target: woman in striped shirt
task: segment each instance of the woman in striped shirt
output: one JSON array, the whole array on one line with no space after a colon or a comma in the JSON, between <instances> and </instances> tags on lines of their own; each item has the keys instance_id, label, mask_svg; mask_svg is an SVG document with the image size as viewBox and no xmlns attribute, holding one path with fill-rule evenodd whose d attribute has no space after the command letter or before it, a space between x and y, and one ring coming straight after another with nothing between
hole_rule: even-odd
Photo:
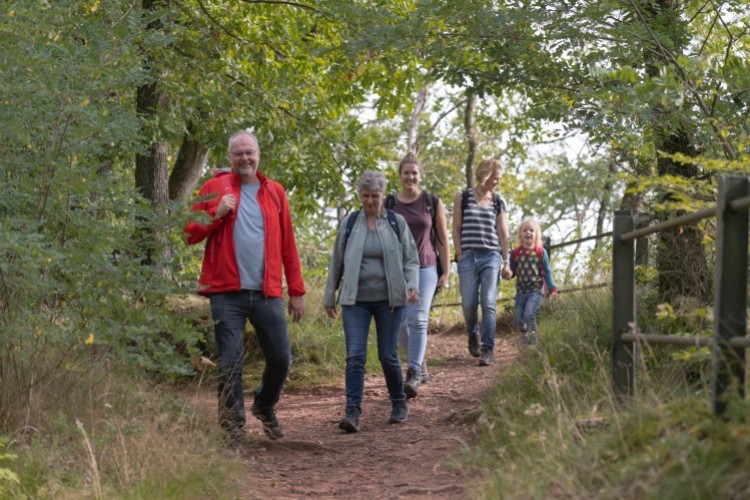
<instances>
[{"instance_id":1,"label":"woman in striped shirt","mask_svg":"<svg viewBox=\"0 0 750 500\"><path fill-rule=\"evenodd\" d=\"M496 325L496 304L499 275L510 280L509 247L507 207L500 194L495 192L502 175L502 166L499 160L491 159L481 161L475 172L476 185L472 188L458 193L454 199L453 222L453 234L463 312L467 330L470 356L479 357L479 366L487 366L493 363L494 336ZM481 331L478 319L478 309L481 304L482 314Z\"/></svg>"}]
</instances>

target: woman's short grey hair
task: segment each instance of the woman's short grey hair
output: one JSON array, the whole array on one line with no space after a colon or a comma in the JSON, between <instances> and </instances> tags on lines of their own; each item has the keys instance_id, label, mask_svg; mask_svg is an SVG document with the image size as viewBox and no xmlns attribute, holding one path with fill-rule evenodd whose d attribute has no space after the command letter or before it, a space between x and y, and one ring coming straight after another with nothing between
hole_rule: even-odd
<instances>
[{"instance_id":1,"label":"woman's short grey hair","mask_svg":"<svg viewBox=\"0 0 750 500\"><path fill-rule=\"evenodd\" d=\"M357 189L360 194L363 189L372 190L377 190L383 193L386 191L387 181L383 173L371 170L366 170L357 182Z\"/></svg>"}]
</instances>

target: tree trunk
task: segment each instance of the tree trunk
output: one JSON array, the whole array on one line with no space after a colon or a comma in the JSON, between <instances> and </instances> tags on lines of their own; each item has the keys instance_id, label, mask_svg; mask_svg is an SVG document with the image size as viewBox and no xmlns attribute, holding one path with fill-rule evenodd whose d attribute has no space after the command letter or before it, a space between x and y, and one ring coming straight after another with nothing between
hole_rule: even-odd
<instances>
[{"instance_id":1,"label":"tree trunk","mask_svg":"<svg viewBox=\"0 0 750 500\"><path fill-rule=\"evenodd\" d=\"M157 139L151 143L146 153L137 153L135 161L135 186L142 196L150 201L157 212L165 212L169 199L169 188L167 154L167 141ZM158 112L165 109L167 96L160 86L157 72L153 69L154 63L149 54L144 54L143 65L146 70L154 74L154 79L151 83L139 86L137 90L136 109L138 115L141 119L144 136L160 136L159 132L150 133L149 127ZM149 243L145 244L143 264L151 264L154 260L154 256L159 255L164 256L167 249L167 241L166 234L155 227L151 229ZM144 11L152 11L164 5L164 0L143 0L142 4ZM157 19L146 27L150 30L163 30L163 23Z\"/></svg>"},{"instance_id":2,"label":"tree trunk","mask_svg":"<svg viewBox=\"0 0 750 500\"><path fill-rule=\"evenodd\" d=\"M419 128L420 118L426 104L427 96L429 89L429 84L427 84L418 92L410 122L409 129L407 133L407 152L418 156L419 150Z\"/></svg>"},{"instance_id":3,"label":"tree trunk","mask_svg":"<svg viewBox=\"0 0 750 500\"><path fill-rule=\"evenodd\" d=\"M660 299L672 303L685 296L697 298L702 302L710 301L712 286L701 232L694 225L661 231L658 235L657 267ZM681 154L691 158L697 156L691 141L693 124L679 118L678 110L670 105L658 103L654 105L654 144L657 156L657 173L661 176L670 175L691 179L697 177L699 169L693 164L678 162L673 159L674 154ZM658 0L642 6L653 31L658 26L663 26L662 31L663 38L645 42L644 53L647 74L653 78L659 77L661 67L671 65L671 59L664 54L670 50L673 58L684 51L685 38L682 34L680 19L681 2L674 0ZM684 214L682 210L657 212L656 217L660 221ZM669 202L673 193L665 192L662 196L662 201ZM669 29L669 33L664 33L663 29Z\"/></svg>"},{"instance_id":4,"label":"tree trunk","mask_svg":"<svg viewBox=\"0 0 750 500\"><path fill-rule=\"evenodd\" d=\"M202 173L203 166L205 165L209 150L208 146L202 142L194 139L194 125L190 123L187 131L184 136L177 158L169 178L169 200L186 199L194 189Z\"/></svg>"},{"instance_id":5,"label":"tree trunk","mask_svg":"<svg viewBox=\"0 0 750 500\"><path fill-rule=\"evenodd\" d=\"M712 280L703 243L703 234L697 227L692 225L661 231L658 235L657 267L659 276L659 291L662 300L673 303L682 297L694 297L704 303L710 300L712 295ZM690 143L689 135L685 130L673 131L664 136L657 136L657 150L669 154L680 153L690 157L696 156ZM657 161L658 175L671 175L692 178L697 176L698 172L696 166L676 162L671 158L661 156ZM684 210L658 212L657 217L661 221L685 214ZM666 192L663 196L663 201L669 201L671 194Z\"/></svg>"},{"instance_id":6,"label":"tree trunk","mask_svg":"<svg viewBox=\"0 0 750 500\"><path fill-rule=\"evenodd\" d=\"M475 158L477 146L476 135L474 120L474 111L476 104L477 97L472 91L468 97L465 112L464 120L465 132L468 145L468 153L465 166L466 182L466 188L468 189L472 187L473 183L473 165Z\"/></svg>"}]
</instances>

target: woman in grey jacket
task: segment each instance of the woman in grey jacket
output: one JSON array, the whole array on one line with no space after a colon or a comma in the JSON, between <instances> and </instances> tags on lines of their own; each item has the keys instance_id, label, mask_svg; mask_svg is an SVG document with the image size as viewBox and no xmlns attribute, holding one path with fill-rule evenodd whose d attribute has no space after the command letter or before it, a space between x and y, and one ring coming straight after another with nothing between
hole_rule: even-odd
<instances>
[{"instance_id":1,"label":"woman in grey jacket","mask_svg":"<svg viewBox=\"0 0 750 500\"><path fill-rule=\"evenodd\" d=\"M410 231L403 217L383 208L386 179L382 173L367 170L357 183L362 209L345 217L339 227L329 268L324 300L324 307L329 318L338 318L335 293L339 288L338 302L341 306L347 357L345 377L346 387L346 412L338 427L349 433L358 432L364 383L368 330L373 317L376 325L378 355L384 374L392 405L392 410L388 423L402 423L408 419L408 411L397 347L398 332L405 305L419 301L418 284L419 262L416 246Z\"/></svg>"}]
</instances>

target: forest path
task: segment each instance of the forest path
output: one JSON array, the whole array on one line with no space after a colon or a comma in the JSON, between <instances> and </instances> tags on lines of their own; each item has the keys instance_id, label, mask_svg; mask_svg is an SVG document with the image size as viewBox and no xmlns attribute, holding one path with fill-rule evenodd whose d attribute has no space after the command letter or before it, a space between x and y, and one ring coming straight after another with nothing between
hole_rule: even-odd
<instances>
[{"instance_id":1,"label":"forest path","mask_svg":"<svg viewBox=\"0 0 750 500\"><path fill-rule=\"evenodd\" d=\"M277 408L277 416L286 433L286 438L274 441L266 438L258 421L248 414L248 430L252 439L237 452L247 469L238 489L246 499L340 498L363 499L463 499L469 496L468 483L480 477L479 472L453 466L460 458L461 450L475 444L477 424L483 417L480 401L489 394L500 372L511 364L518 355L517 338L497 331L495 351L495 365L479 368L478 360L468 355L463 324L446 331L430 332L426 357L431 378L429 383L422 385L416 398L409 400L409 419L405 424L389 425L390 404L382 374L367 374L359 433L347 434L337 428L345 406L343 379L340 387L285 389ZM216 404L214 388L205 386L189 400L194 407L215 416Z\"/></svg>"}]
</instances>

